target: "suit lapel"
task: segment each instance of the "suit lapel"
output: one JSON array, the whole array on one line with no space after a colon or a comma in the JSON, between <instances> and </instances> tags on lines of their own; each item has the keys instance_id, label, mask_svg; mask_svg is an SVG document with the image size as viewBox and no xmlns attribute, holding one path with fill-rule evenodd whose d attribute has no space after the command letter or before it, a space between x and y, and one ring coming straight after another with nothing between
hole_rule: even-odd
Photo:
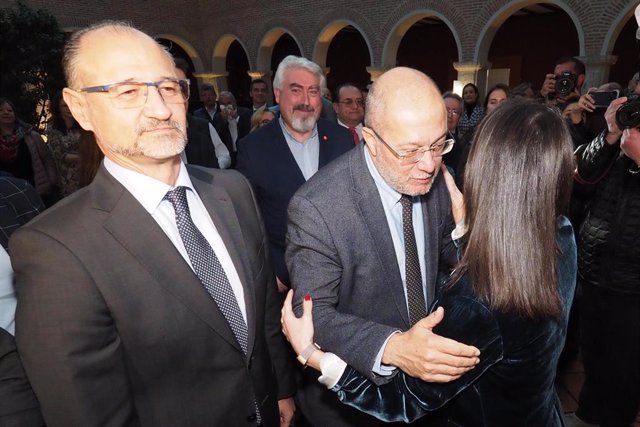
<instances>
[{"instance_id":1,"label":"suit lapel","mask_svg":"<svg viewBox=\"0 0 640 427\"><path fill-rule=\"evenodd\" d=\"M405 294L404 289L393 242L380 196L372 176L368 170L364 156L366 144L362 144L358 148L352 151L350 157L350 166L355 200L359 207L361 216L366 224L376 254L380 265L385 266L387 275L384 279L389 285L392 297L398 311L408 327L409 323Z\"/></svg>"},{"instance_id":2,"label":"suit lapel","mask_svg":"<svg viewBox=\"0 0 640 427\"><path fill-rule=\"evenodd\" d=\"M189 168L193 185L200 197L225 245L240 279L243 288L247 319L248 331L248 339L247 352L250 356L255 341L256 329L255 291L253 287L254 277L247 254L248 253L236 212L230 196L223 187L216 186L213 182L213 176L202 171Z\"/></svg>"},{"instance_id":3,"label":"suit lapel","mask_svg":"<svg viewBox=\"0 0 640 427\"><path fill-rule=\"evenodd\" d=\"M93 182L94 208L109 211L110 215L104 224L104 228L140 263L162 288L186 306L240 352L242 351L227 321L205 288L157 223L130 193L102 167Z\"/></svg>"}]
</instances>

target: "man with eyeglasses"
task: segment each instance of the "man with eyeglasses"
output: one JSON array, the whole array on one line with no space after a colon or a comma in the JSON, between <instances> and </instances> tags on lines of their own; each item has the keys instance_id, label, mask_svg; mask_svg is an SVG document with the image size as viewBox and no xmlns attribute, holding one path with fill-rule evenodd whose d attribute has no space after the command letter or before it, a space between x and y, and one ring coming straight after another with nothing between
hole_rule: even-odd
<instances>
[{"instance_id":1,"label":"man with eyeglasses","mask_svg":"<svg viewBox=\"0 0 640 427\"><path fill-rule=\"evenodd\" d=\"M457 378L477 363L479 350L433 334L430 329L440 320L434 316L424 319L437 291L436 281L441 266L452 265L456 260L456 250L452 240L453 223L450 197L440 171L442 155L452 148L453 141L448 137L446 108L437 87L427 76L416 70L400 67L386 72L373 85L367 97L363 136L365 142L320 171L295 194L289 205L286 260L294 291L294 303L299 315L303 298L307 295L312 297L316 342L321 347L336 354L376 383L385 383L398 369L427 381L447 382ZM381 422L340 403L336 396L317 382L318 375L307 369L297 397L301 412L315 425L347 426L352 425L378 426Z\"/></svg>"},{"instance_id":2,"label":"man with eyeglasses","mask_svg":"<svg viewBox=\"0 0 640 427\"><path fill-rule=\"evenodd\" d=\"M259 211L248 183L238 172L183 165L180 156L186 144L186 104L189 94L188 80L177 80L172 57L149 36L124 23L106 21L73 34L66 46L64 62L68 83L62 95L80 126L93 132L105 159L92 184L60 203L17 232L9 243L19 296L15 329L18 348L48 426L202 426L225 425L270 426L287 425L293 414L293 382L287 350L278 321L279 301L265 247L267 243Z\"/></svg>"},{"instance_id":3,"label":"man with eyeglasses","mask_svg":"<svg viewBox=\"0 0 640 427\"><path fill-rule=\"evenodd\" d=\"M337 123L350 131L356 145L362 141L362 131L364 115L364 98L361 90L351 83L344 83L336 88L333 104L333 108L337 117Z\"/></svg>"}]
</instances>

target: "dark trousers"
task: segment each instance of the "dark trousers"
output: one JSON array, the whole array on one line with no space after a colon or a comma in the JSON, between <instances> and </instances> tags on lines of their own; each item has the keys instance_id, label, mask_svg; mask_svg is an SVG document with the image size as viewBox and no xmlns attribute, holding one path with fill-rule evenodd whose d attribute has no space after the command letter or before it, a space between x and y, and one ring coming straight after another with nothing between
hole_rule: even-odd
<instances>
[{"instance_id":1,"label":"dark trousers","mask_svg":"<svg viewBox=\"0 0 640 427\"><path fill-rule=\"evenodd\" d=\"M585 380L580 396L577 414L584 421L605 426L624 426L633 423L640 404L640 295L626 294L597 287L583 282L581 302L581 335Z\"/></svg>"}]
</instances>

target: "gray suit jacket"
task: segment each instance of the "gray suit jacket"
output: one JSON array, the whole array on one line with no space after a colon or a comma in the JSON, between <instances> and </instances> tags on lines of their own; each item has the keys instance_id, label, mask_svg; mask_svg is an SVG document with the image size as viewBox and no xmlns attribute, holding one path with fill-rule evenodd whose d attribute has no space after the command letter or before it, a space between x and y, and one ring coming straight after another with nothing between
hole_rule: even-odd
<instances>
[{"instance_id":1,"label":"gray suit jacket","mask_svg":"<svg viewBox=\"0 0 640 427\"><path fill-rule=\"evenodd\" d=\"M232 257L244 289L249 334L248 353L245 357L221 311L160 227L128 191L102 167L92 184L66 199L15 233L10 243L19 296L16 325L18 348L48 426L121 426L126 425L177 426L247 425L254 413L254 395L266 425L279 425L276 400L294 393L286 346L280 331L278 299L267 253L267 242L258 209L249 184L238 172L189 167L191 179Z\"/></svg>"},{"instance_id":2,"label":"gray suit jacket","mask_svg":"<svg viewBox=\"0 0 640 427\"><path fill-rule=\"evenodd\" d=\"M366 144L363 144L321 170L296 192L289 206L286 260L295 294L295 306L299 309L304 295L313 297L314 309L315 339L321 347L333 352L363 374L378 383L384 380L372 373L375 358L387 338L393 331L409 329L407 307L399 268L390 232L378 191L365 163L364 152ZM422 197L425 237L425 260L429 302L434 300L439 263L452 265L456 260L456 250L450 236L453 226L449 195L442 177L438 176L428 194ZM338 400L327 396L325 402Z\"/></svg>"}]
</instances>

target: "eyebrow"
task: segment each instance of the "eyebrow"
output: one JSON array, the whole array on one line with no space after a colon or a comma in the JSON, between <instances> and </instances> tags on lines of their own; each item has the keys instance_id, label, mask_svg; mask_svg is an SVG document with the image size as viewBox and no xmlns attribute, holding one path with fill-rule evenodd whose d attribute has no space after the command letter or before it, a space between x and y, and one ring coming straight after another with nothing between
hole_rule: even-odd
<instances>
[{"instance_id":1,"label":"eyebrow","mask_svg":"<svg viewBox=\"0 0 640 427\"><path fill-rule=\"evenodd\" d=\"M438 142L447 136L448 132L448 130L445 130L438 138L433 141L429 143L429 147L430 146ZM414 142L408 142L404 144L411 145L419 145L418 143ZM399 149L404 146L402 145L401 145L397 148Z\"/></svg>"},{"instance_id":2,"label":"eyebrow","mask_svg":"<svg viewBox=\"0 0 640 427\"><path fill-rule=\"evenodd\" d=\"M297 88L304 89L304 86L298 83L291 83L289 86L290 89ZM312 85L307 87L309 88L307 89L315 89L319 90L321 86L317 85Z\"/></svg>"}]
</instances>

